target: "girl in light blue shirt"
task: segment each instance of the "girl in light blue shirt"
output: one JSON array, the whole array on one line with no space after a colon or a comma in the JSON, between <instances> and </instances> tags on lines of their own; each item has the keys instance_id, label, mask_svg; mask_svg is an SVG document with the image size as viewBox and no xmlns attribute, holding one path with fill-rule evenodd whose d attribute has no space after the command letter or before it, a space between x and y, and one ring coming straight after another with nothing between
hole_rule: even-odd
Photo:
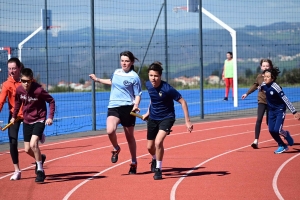
<instances>
[{"instance_id":1,"label":"girl in light blue shirt","mask_svg":"<svg viewBox=\"0 0 300 200\"><path fill-rule=\"evenodd\" d=\"M139 77L134 70L134 61L138 59L129 51L125 51L120 54L120 63L121 67L120 69L116 69L111 78L112 79L103 79L97 78L95 74L89 74L90 78L96 82L104 84L111 85L111 90L108 108L107 121L106 120L107 129L107 133L111 142L113 146L111 161L112 163L116 163L121 149L117 141L116 131L118 124L122 125L126 136L131 156L132 161L130 165L129 174L136 174L137 165L136 152L136 142L134 136L134 129L136 117L129 114L132 111L140 111L138 107L141 99L142 90L141 89L141 82Z\"/></svg>"}]
</instances>

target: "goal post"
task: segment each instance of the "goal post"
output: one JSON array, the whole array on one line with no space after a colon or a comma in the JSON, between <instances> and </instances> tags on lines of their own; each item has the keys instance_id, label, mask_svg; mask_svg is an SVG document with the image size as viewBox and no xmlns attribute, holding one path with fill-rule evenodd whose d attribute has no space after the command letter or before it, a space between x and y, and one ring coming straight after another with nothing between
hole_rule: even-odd
<instances>
[{"instance_id":1,"label":"goal post","mask_svg":"<svg viewBox=\"0 0 300 200\"><path fill-rule=\"evenodd\" d=\"M232 45L233 61L233 65L234 71L233 75L234 77L233 81L234 99L234 107L238 107L238 85L237 66L237 49L236 45L237 45L236 31L218 18L208 11L202 7L201 10L201 12L218 24L228 31L230 33L232 40ZM199 4L199 0L187 0L187 7L185 7L187 12L198 12L200 11Z\"/></svg>"}]
</instances>

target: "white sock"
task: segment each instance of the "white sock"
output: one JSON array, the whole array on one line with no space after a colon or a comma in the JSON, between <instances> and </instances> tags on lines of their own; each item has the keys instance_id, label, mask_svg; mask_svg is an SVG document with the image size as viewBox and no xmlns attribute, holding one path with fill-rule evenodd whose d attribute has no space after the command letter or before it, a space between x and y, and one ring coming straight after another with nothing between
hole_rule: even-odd
<instances>
[{"instance_id":1,"label":"white sock","mask_svg":"<svg viewBox=\"0 0 300 200\"><path fill-rule=\"evenodd\" d=\"M37 165L37 170L39 171L43 171L42 161L36 161Z\"/></svg>"},{"instance_id":2,"label":"white sock","mask_svg":"<svg viewBox=\"0 0 300 200\"><path fill-rule=\"evenodd\" d=\"M162 167L162 161L156 161L156 168L159 168L161 171Z\"/></svg>"},{"instance_id":3,"label":"white sock","mask_svg":"<svg viewBox=\"0 0 300 200\"><path fill-rule=\"evenodd\" d=\"M258 139L255 139L253 143L258 144Z\"/></svg>"},{"instance_id":4,"label":"white sock","mask_svg":"<svg viewBox=\"0 0 300 200\"><path fill-rule=\"evenodd\" d=\"M152 155L152 159L156 160L156 155Z\"/></svg>"},{"instance_id":5,"label":"white sock","mask_svg":"<svg viewBox=\"0 0 300 200\"><path fill-rule=\"evenodd\" d=\"M138 163L136 161L136 159L134 162L133 159L131 163L134 164Z\"/></svg>"}]
</instances>

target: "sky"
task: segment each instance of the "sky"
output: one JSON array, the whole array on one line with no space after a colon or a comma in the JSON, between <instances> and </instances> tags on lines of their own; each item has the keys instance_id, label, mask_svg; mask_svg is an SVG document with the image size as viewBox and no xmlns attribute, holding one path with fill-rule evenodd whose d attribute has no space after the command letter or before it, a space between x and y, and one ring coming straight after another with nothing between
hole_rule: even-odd
<instances>
[{"instance_id":1,"label":"sky","mask_svg":"<svg viewBox=\"0 0 300 200\"><path fill-rule=\"evenodd\" d=\"M278 0L202 0L202 6L207 10L231 27L236 28L243 27L248 25L261 26L283 21L288 22L300 22L300 17L299 13L300 5L300 0L291 0L283 2ZM152 29L157 19L163 0L153 0L149 1L141 0L95 0L95 27L103 29L125 29L129 28L146 29ZM0 31L35 31L41 24L41 9L45 7L45 0L0 0ZM74 0L47 0L47 8L52 10L52 25L61 27L65 31L85 28L90 26L90 1ZM187 29L199 27L199 17L198 13L188 13L182 9L174 13L173 8L187 5L187 0L167 0L167 20L169 29ZM203 28L222 28L215 23L203 14ZM157 29L164 29L164 9L157 24Z\"/></svg>"}]
</instances>

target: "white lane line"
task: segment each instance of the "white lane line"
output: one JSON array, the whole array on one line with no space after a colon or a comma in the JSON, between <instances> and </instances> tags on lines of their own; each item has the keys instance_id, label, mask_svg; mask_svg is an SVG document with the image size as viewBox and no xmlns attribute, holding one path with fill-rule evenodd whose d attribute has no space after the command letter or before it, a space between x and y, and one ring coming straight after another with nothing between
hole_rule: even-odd
<instances>
[{"instance_id":1,"label":"white lane line","mask_svg":"<svg viewBox=\"0 0 300 200\"><path fill-rule=\"evenodd\" d=\"M55 160L61 159L75 155L92 151L100 149L112 147L110 146L104 146L106 147L101 147L94 149L89 150L76 153L72 154L70 154L66 156L59 157L51 160L46 161L45 163L51 162ZM197 132L201 132L205 131L218 129L232 127L238 126L242 126L252 124L254 123L249 123L247 124L241 124L230 126L215 127L213 128L203 129L195 131L193 131L193 133ZM186 132L179 132L181 133L177 133L169 135L168 137L175 136L183 134L190 134ZM8 176L13 174L14 173L10 173L1 177L0 176L0 180ZM36 165L34 165L21 169L24 170L34 167ZM143 141L147 139L142 139L140 140L136 140L136 142ZM120 143L119 145L127 144L127 142L123 142L125 143ZM49 147L51 145L50 143ZM98 137L100 136L95 136ZM80 138L79 140L81 140Z\"/></svg>"},{"instance_id":2,"label":"white lane line","mask_svg":"<svg viewBox=\"0 0 300 200\"><path fill-rule=\"evenodd\" d=\"M49 146L57 145L66 143L75 142L82 140L90 139L99 137L103 137L107 136L105 133L104 135L96 136L87 137L78 139L66 140L61 142L53 143L42 145L40 145L40 149L41 148ZM217 121L208 121L210 122L205 122L193 123L193 125L198 124L207 124L214 123ZM217 122L228 121L233 121L241 119L249 119L247 118L241 118L237 119L232 119L224 120L220 120ZM142 129L138 130L135 130L135 132L142 132L148 130L146 129ZM172 127L178 127L185 126L185 124L180 124ZM0 156L11 153L9 152L2 152L4 153L0 153ZM24 149L20 149L17 151L22 152L24 151ZM253 124L255 123L250 123L248 124L243 124L246 125ZM116 133L119 134L124 134L124 132L120 132L122 133ZM228 127L229 126L224 126L224 128ZM255 117L250 117L253 118ZM289 120L291 119L286 119ZM242 123L241 125L243 125Z\"/></svg>"},{"instance_id":3,"label":"white lane line","mask_svg":"<svg viewBox=\"0 0 300 200\"><path fill-rule=\"evenodd\" d=\"M93 139L91 138L103 137L107 135L105 133L104 135L96 136L87 137L78 139L65 140L65 141L53 143L42 145L39 147L41 148L49 146L57 145L66 143L75 142L82 140ZM255 117L245 117L243 118L227 119L223 120L213 121L203 122L193 123L194 125L203 124L209 124L218 122L233 121L247 119L257 118ZM9 152L2 152L4 153L0 153L0 156L5 155L11 153ZM147 130L145 129L141 129L139 130L135 130L135 132L141 132ZM185 126L185 124L179 124L181 125L176 125L175 127ZM20 149L17 151L22 152L24 151L24 149ZM291 119L285 119L285 121L289 120L293 120ZM124 134L124 132L120 132L122 133L117 133L120 134ZM252 122L251 124L253 124ZM55 137L54 135L53 137Z\"/></svg>"},{"instance_id":4,"label":"white lane line","mask_svg":"<svg viewBox=\"0 0 300 200\"><path fill-rule=\"evenodd\" d=\"M209 159L208 159L194 167L189 171L185 174L181 176L173 186L171 190L170 196L170 200L175 200L176 192L177 189L179 185L184 179L186 177L196 169L197 169L202 165L203 165L208 162L215 159L227 154L234 152L238 150L243 149L249 147L249 145L248 145L246 146L245 146L232 150L226 152L215 156ZM260 142L261 143L265 143L270 141L274 141L275 140L272 139L268 140ZM286 126L284 127L298 126L296 125L291 125L290 126ZM295 136L300 135L300 134L296 134L292 135Z\"/></svg>"},{"instance_id":5,"label":"white lane line","mask_svg":"<svg viewBox=\"0 0 300 200\"><path fill-rule=\"evenodd\" d=\"M131 160L128 160L123 162L108 168L94 175L77 185L71 190L69 191L63 199L63 200L67 200L75 191L83 185L87 183L88 181L93 180L93 178L98 176L107 171L114 168L126 163L130 161ZM221 136L218 137L201 140L196 141L179 145L171 147L165 149L165 151L172 149L173 149L185 146L202 142L218 139L223 138L230 137L238 135L240 135L253 132L254 131L248 131L246 132L245 132L234 134L229 135ZM149 156L149 153L136 157L138 158L145 157L145 156ZM249 145L248 146L249 148Z\"/></svg>"},{"instance_id":6,"label":"white lane line","mask_svg":"<svg viewBox=\"0 0 300 200\"><path fill-rule=\"evenodd\" d=\"M274 176L273 179L272 183L273 189L275 193L279 200L284 200L284 199L280 193L277 185L277 181L280 173L285 166L292 160L298 156L300 155L300 153L297 154L287 160L279 167Z\"/></svg>"}]
</instances>

